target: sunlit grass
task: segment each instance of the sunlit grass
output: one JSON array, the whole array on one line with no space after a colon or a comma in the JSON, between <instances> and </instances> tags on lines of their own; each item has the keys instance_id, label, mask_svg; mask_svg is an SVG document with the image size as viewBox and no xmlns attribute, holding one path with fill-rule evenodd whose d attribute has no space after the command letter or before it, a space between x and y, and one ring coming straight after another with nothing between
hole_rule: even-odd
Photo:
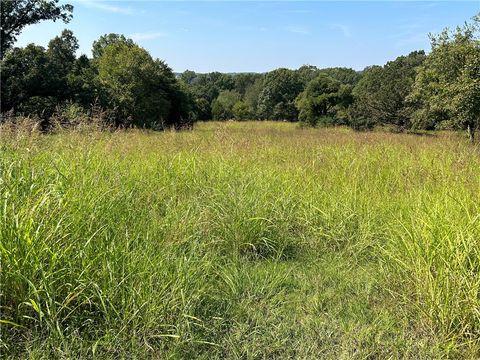
<instances>
[{"instance_id":1,"label":"sunlit grass","mask_svg":"<svg viewBox=\"0 0 480 360\"><path fill-rule=\"evenodd\" d=\"M292 123L204 123L189 132L67 132L54 135L36 135L7 131L1 132L0 185L0 215L2 354L17 358L217 358L429 358L450 357L479 358L480 352L480 151L455 134L445 133L434 136L352 132L346 129L299 129Z\"/></svg>"}]
</instances>

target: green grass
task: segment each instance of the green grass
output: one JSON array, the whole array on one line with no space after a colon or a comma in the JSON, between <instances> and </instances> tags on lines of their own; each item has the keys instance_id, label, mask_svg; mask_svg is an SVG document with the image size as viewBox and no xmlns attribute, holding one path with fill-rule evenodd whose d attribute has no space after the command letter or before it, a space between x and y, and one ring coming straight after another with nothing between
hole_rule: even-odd
<instances>
[{"instance_id":1,"label":"green grass","mask_svg":"<svg viewBox=\"0 0 480 360\"><path fill-rule=\"evenodd\" d=\"M193 132L64 132L53 135L31 135L2 131L0 146L1 354L7 358L40 359L98 358L103 359L216 359L328 358L335 359L397 359L480 358L480 151L455 134L443 133L433 136L380 133L355 133L345 129L299 129L291 123L199 123Z\"/></svg>"}]
</instances>

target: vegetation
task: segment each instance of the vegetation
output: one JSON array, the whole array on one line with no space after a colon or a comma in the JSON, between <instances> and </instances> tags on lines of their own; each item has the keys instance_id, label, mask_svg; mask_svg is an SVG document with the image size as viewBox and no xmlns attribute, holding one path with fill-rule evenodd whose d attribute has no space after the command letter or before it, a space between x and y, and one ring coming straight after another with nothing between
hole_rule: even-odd
<instances>
[{"instance_id":1,"label":"vegetation","mask_svg":"<svg viewBox=\"0 0 480 360\"><path fill-rule=\"evenodd\" d=\"M418 52L413 52L407 56L401 56L383 66L374 66L366 69L363 74L362 77L354 89L353 94L355 101L353 105L349 110L350 118L354 120L368 120L372 124L392 124L404 129L407 129L411 127L412 106L406 101L407 96L411 93L412 87L415 81L416 69L422 64L425 59L425 53L422 51Z\"/></svg>"},{"instance_id":2,"label":"vegetation","mask_svg":"<svg viewBox=\"0 0 480 360\"><path fill-rule=\"evenodd\" d=\"M2 57L2 113L41 117L44 129L50 128L52 115L70 106L79 107L87 114L99 106L107 112L110 123L116 126L131 126L155 129L190 127L196 120L274 120L299 121L308 126L348 125L357 130L371 129L376 126L391 126L399 130L467 129L473 142L476 129L480 128L480 60L479 17L452 32L447 29L438 35L432 35L432 52L427 55L422 51L416 51L406 56L401 56L383 66L371 66L360 72L345 68L320 69L306 64L297 70L277 69L264 74L245 73L239 74L223 74L218 72L199 74L188 70L176 77L164 61L153 59L148 52L121 34L105 34L92 44L93 60L83 56L76 58L78 43L72 32L67 30L51 41L47 49L31 44L24 48L12 48L15 39L24 26L48 19L69 21L73 7L66 5L59 6L55 0L5 2L2 13Z\"/></svg>"},{"instance_id":3,"label":"vegetation","mask_svg":"<svg viewBox=\"0 0 480 360\"><path fill-rule=\"evenodd\" d=\"M59 19L67 23L71 20L72 16L73 6L69 4L58 5L59 0L2 0L2 10L0 13L0 59L3 59L5 52L11 48L16 41L17 37L26 26L32 25L45 20L51 20L55 21Z\"/></svg>"},{"instance_id":4,"label":"vegetation","mask_svg":"<svg viewBox=\"0 0 480 360\"><path fill-rule=\"evenodd\" d=\"M432 52L426 59L424 64L419 69L411 99L420 105L416 113L417 125L433 127L443 123L458 128L468 129L470 140L474 141L474 130L480 128L480 39L477 34L480 29L480 17L476 16L474 23L457 28L455 32L451 33L447 30L436 36L432 36Z\"/></svg>"},{"instance_id":5,"label":"vegetation","mask_svg":"<svg viewBox=\"0 0 480 360\"><path fill-rule=\"evenodd\" d=\"M352 132L345 129L298 129L291 123L251 122L247 123L202 123L192 132L91 132L86 128L46 135L3 127L1 132L0 193L1 295L2 355L14 358L253 358L477 358L480 354L480 285L479 152L450 133L429 136Z\"/></svg>"},{"instance_id":6,"label":"vegetation","mask_svg":"<svg viewBox=\"0 0 480 360\"><path fill-rule=\"evenodd\" d=\"M11 359L157 359L161 358L246 359L324 358L480 359L480 147L474 143L476 130L480 129L480 17L454 30L432 35L432 52L416 51L380 66L369 66L361 72L345 68L320 69L307 64L296 70L281 68L264 74L174 73L164 61L152 57L147 50L121 34L105 34L92 44L92 58L77 55L78 41L69 29L50 41L47 48L31 44L21 48L12 46L24 27L45 20L70 20L73 7L54 0L4 0L1 13L0 226L0 353ZM447 130L468 130L470 145L454 132ZM217 120L199 123L193 131L168 131L192 127L197 120ZM376 131L385 126L396 131Z\"/></svg>"}]
</instances>

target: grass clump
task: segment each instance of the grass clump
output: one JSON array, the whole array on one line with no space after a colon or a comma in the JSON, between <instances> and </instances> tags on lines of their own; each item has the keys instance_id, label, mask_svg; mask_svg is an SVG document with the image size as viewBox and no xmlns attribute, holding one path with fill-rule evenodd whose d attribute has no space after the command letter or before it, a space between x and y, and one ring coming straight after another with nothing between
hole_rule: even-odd
<instances>
[{"instance_id":1,"label":"grass clump","mask_svg":"<svg viewBox=\"0 0 480 360\"><path fill-rule=\"evenodd\" d=\"M480 229L480 158L476 149L448 132L431 138L405 134L351 132L344 129L296 129L291 123L202 123L192 132L155 132L136 131L104 132L64 131L49 135L14 136L15 131L2 131L0 168L1 334L2 355L13 358L287 358L477 358L480 353L479 249Z\"/></svg>"}]
</instances>

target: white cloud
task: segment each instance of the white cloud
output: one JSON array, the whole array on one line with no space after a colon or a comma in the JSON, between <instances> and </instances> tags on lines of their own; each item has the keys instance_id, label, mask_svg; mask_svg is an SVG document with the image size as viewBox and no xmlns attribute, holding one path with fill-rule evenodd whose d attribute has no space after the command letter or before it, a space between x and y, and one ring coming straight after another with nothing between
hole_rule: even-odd
<instances>
[{"instance_id":1,"label":"white cloud","mask_svg":"<svg viewBox=\"0 0 480 360\"><path fill-rule=\"evenodd\" d=\"M118 14L133 15L135 14L135 12L132 8L128 6L128 7L119 6L111 4L107 4L106 2L94 0L79 0L80 3L90 8L95 8L109 12Z\"/></svg>"},{"instance_id":2,"label":"white cloud","mask_svg":"<svg viewBox=\"0 0 480 360\"><path fill-rule=\"evenodd\" d=\"M301 26L287 26L289 27L285 27L285 30L292 33L299 34L307 35L311 34L310 30L305 27Z\"/></svg>"},{"instance_id":3,"label":"white cloud","mask_svg":"<svg viewBox=\"0 0 480 360\"><path fill-rule=\"evenodd\" d=\"M150 40L156 39L168 36L168 34L164 32L138 32L140 33L135 33L130 35L129 37L133 40L139 42L139 41Z\"/></svg>"},{"instance_id":4,"label":"white cloud","mask_svg":"<svg viewBox=\"0 0 480 360\"><path fill-rule=\"evenodd\" d=\"M334 23L336 24L332 24L331 27L332 29L339 30L344 36L348 38L352 37L352 35L350 27L347 25L339 23Z\"/></svg>"}]
</instances>

